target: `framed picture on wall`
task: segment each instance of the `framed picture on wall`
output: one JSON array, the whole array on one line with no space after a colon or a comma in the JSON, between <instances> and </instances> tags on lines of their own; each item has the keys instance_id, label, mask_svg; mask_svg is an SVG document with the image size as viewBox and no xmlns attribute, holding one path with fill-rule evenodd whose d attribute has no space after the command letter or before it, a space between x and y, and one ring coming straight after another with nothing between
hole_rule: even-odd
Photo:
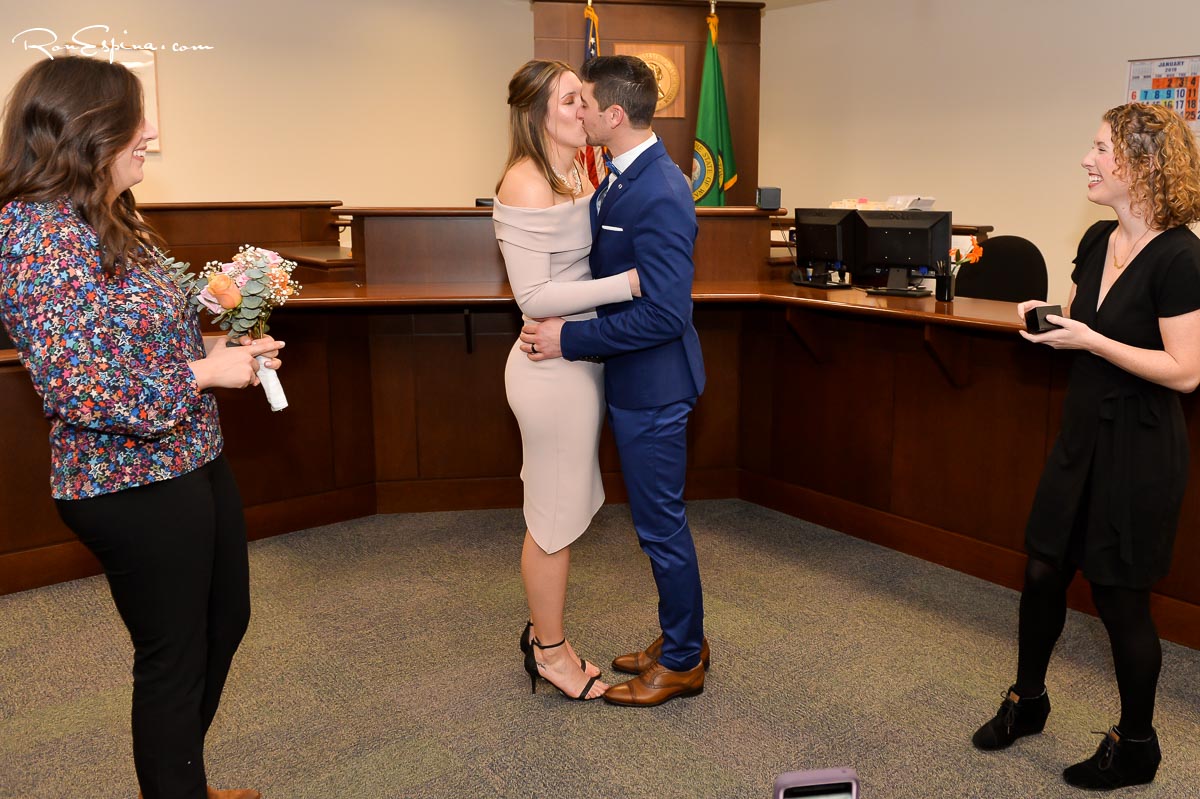
<instances>
[{"instance_id":1,"label":"framed picture on wall","mask_svg":"<svg viewBox=\"0 0 1200 799\"><path fill-rule=\"evenodd\" d=\"M158 112L155 51L149 50L119 49L114 51L97 51L93 57L120 63L132 71L142 83L144 92L144 110L146 120L159 131L159 137L149 142L146 150L150 152L161 152L162 135Z\"/></svg>"}]
</instances>

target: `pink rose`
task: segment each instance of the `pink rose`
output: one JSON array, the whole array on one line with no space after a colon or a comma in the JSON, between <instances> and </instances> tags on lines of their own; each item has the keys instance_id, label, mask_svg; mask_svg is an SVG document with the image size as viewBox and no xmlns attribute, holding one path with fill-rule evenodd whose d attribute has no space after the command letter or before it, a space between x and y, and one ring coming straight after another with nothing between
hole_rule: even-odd
<instances>
[{"instance_id":1,"label":"pink rose","mask_svg":"<svg viewBox=\"0 0 1200 799\"><path fill-rule=\"evenodd\" d=\"M215 314L219 314L223 310L216 298L212 294L207 286L198 295L199 301L210 311Z\"/></svg>"}]
</instances>

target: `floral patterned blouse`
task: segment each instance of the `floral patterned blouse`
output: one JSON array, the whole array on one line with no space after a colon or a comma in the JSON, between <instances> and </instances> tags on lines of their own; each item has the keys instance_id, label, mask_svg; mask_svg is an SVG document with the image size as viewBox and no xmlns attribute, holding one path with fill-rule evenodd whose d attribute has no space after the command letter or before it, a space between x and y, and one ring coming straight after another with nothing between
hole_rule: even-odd
<instances>
[{"instance_id":1,"label":"floral patterned blouse","mask_svg":"<svg viewBox=\"0 0 1200 799\"><path fill-rule=\"evenodd\" d=\"M218 457L223 446L215 398L199 391L188 362L206 356L197 315L166 269L157 262L129 269L118 278L102 272L97 233L75 211L69 199L52 202L10 202L0 212L0 315L51 421L52 493L55 499L81 499L172 478L193 470Z\"/></svg>"}]
</instances>

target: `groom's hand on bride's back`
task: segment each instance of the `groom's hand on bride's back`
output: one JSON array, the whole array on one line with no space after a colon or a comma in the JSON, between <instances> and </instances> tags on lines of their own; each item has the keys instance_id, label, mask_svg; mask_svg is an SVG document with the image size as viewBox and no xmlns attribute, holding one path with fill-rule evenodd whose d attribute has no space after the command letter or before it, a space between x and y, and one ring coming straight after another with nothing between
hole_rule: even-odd
<instances>
[{"instance_id":1,"label":"groom's hand on bride's back","mask_svg":"<svg viewBox=\"0 0 1200 799\"><path fill-rule=\"evenodd\" d=\"M519 348L526 353L530 360L537 361L561 357L562 353L560 344L561 332L564 322L563 318L554 317L536 321L525 322L520 335L521 344Z\"/></svg>"}]
</instances>

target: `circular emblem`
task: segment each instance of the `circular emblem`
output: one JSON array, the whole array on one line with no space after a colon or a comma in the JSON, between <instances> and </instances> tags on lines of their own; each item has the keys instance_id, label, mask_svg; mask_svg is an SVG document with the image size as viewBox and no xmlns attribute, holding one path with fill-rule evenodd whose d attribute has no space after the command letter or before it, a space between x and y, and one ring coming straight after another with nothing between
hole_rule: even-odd
<instances>
[{"instance_id":1,"label":"circular emblem","mask_svg":"<svg viewBox=\"0 0 1200 799\"><path fill-rule=\"evenodd\" d=\"M659 98L655 110L659 112L673 103L679 91L681 81L678 68L667 56L657 53L649 52L640 54L638 57L648 65L655 75L657 81Z\"/></svg>"},{"instance_id":2,"label":"circular emblem","mask_svg":"<svg viewBox=\"0 0 1200 799\"><path fill-rule=\"evenodd\" d=\"M692 181L693 195L693 200L698 201L706 195L713 185L716 176L716 172L713 155L709 147L700 141L696 139L693 157Z\"/></svg>"}]
</instances>

